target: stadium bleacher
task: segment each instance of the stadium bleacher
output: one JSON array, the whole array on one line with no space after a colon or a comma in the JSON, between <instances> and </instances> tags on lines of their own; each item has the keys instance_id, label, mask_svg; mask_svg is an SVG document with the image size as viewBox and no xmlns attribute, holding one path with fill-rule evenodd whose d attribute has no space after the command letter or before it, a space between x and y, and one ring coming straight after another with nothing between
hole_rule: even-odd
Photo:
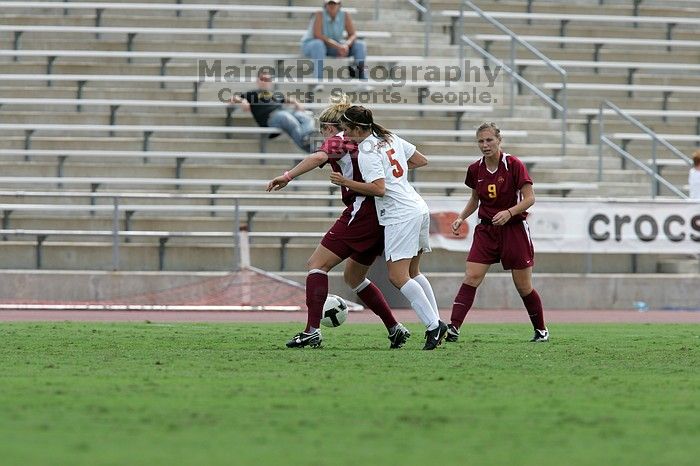
<instances>
[{"instance_id":1,"label":"stadium bleacher","mask_svg":"<svg viewBox=\"0 0 700 466\"><path fill-rule=\"evenodd\" d=\"M121 268L162 268L166 270L228 270L232 256L221 218L204 209L209 203L221 206L237 194L248 195L303 156L285 136L267 140L277 130L257 127L251 117L202 95L195 62L198 58L221 59L234 64L293 64L298 56L298 40L318 2L263 2L253 5L235 1L216 6L196 3L2 2L0 31L0 161L3 167L0 189L95 193L110 191L191 195L206 193L223 196L189 212L186 223L154 208L132 231L165 233L167 257L157 242L142 241L151 234L120 234L127 249ZM630 5L596 3L596 15L586 14L591 5L552 1L531 2L525 12L522 2L482 1L480 5L567 70L566 100L569 110L566 155L560 149L561 131L549 108L524 91L516 96L513 116L506 104L438 103L420 96L422 88L432 92L445 90L445 82L430 83L423 72L401 83L399 103L369 102L381 123L417 143L432 162L415 174L416 186L427 196L467 196L462 181L465 165L477 157L471 132L482 120L495 120L505 131L505 148L529 162L538 197L649 198L649 180L645 175L621 168L620 159L609 152L604 159L605 179L598 180L598 101L608 97L688 155L698 144L698 73L697 7L645 1L634 15ZM37 238L44 236L42 268L111 268L109 214L99 221L88 212L80 223L56 206L44 220L41 209L8 209L8 223L3 225L5 258L37 249ZM302 271L319 232L325 231L339 204L330 199L326 172L318 171L293 182L286 192L318 197L310 206L303 199L291 200L285 221L276 221L261 200L252 239L253 265L272 270ZM402 21L374 20L372 1L353 2L356 21L369 46L369 64L387 66L457 62L454 40L456 1L434 1L430 57L416 56L425 36L411 4L381 10L381 15ZM469 12L465 20L467 34L508 63L510 40ZM526 52L517 55L516 68L531 82L560 99L563 85ZM667 256L648 254L643 259L595 258L595 271L656 271ZM652 165L645 138L608 112L604 128L611 137L626 140L645 164ZM538 255L538 272L580 272L585 259L570 261L565 253ZM687 164L670 156L661 156L654 169L680 188L687 183ZM464 255L440 250L425 266L427 272L459 272ZM50 253L61 248L92 249L81 243L91 230L100 241L102 251L79 262L75 254ZM203 227L194 238L200 242L212 228L208 253L197 255L187 251L187 222ZM36 260L5 259L2 268L35 268ZM307 91L318 81L310 77L298 83L278 82L280 90L295 87ZM317 112L328 98L330 85L307 107ZM371 79L376 92L397 87L387 79ZM138 245L149 251L149 266L138 265ZM4 193L0 198L7 206L24 202L23 198ZM310 236L287 244L283 239L304 232ZM250 77L235 84L240 90L251 86ZM336 82L351 93L354 82ZM481 57L470 53L468 59L481 64ZM44 205L27 196L26 204Z\"/></svg>"}]
</instances>

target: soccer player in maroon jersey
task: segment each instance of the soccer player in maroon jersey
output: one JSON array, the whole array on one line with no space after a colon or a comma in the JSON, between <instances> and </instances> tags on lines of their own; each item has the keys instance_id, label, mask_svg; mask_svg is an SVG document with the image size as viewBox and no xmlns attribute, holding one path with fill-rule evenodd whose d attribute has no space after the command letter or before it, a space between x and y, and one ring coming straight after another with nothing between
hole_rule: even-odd
<instances>
[{"instance_id":1,"label":"soccer player in maroon jersey","mask_svg":"<svg viewBox=\"0 0 700 466\"><path fill-rule=\"evenodd\" d=\"M323 339L319 328L323 306L328 293L328 272L346 259L344 275L345 281L370 309L381 318L389 333L390 348L401 348L410 336L408 329L396 320L382 293L367 277L368 270L377 256L382 254L384 247L384 228L378 224L374 201L371 197L359 194L342 186L341 193L343 202L347 207L326 234L307 262L309 271L306 282L307 326L286 343L287 347L319 347ZM270 181L266 191L283 189L293 178L329 163L332 170L358 181L362 181L357 159L358 153L357 144L343 136L340 127L340 120L343 113L350 106L347 97L342 95L339 102L326 109L319 117L321 133L325 140L321 147L290 170Z\"/></svg>"},{"instance_id":2,"label":"soccer player in maroon jersey","mask_svg":"<svg viewBox=\"0 0 700 466\"><path fill-rule=\"evenodd\" d=\"M537 292L532 285L532 268L534 264L534 251L526 219L527 209L535 203L535 197L531 179L524 164L516 156L502 152L500 130L494 122L482 123L476 132L478 146L484 157L468 166L465 183L471 190L471 197L458 217L452 224L452 230L456 235L463 221L478 209L479 224L475 227L472 245L467 258L465 278L454 301L446 340L452 342L458 341L459 329L472 305L477 288L483 280L491 264L501 262L505 270L510 270L515 286L525 305L534 329L533 342L547 342L550 336L544 322L542 302Z\"/></svg>"}]
</instances>

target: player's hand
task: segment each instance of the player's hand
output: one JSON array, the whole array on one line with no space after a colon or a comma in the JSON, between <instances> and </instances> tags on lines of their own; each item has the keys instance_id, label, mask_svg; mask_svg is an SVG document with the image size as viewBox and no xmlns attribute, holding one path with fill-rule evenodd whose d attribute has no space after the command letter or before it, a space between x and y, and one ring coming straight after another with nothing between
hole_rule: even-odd
<instances>
[{"instance_id":1,"label":"player's hand","mask_svg":"<svg viewBox=\"0 0 700 466\"><path fill-rule=\"evenodd\" d=\"M341 44L337 50L338 56L341 57L348 57L350 48L347 44L343 43L344 44Z\"/></svg>"},{"instance_id":2,"label":"player's hand","mask_svg":"<svg viewBox=\"0 0 700 466\"><path fill-rule=\"evenodd\" d=\"M506 224L510 219L513 216L506 210L503 211L496 213L492 219L492 224L495 225L502 226Z\"/></svg>"},{"instance_id":3,"label":"player's hand","mask_svg":"<svg viewBox=\"0 0 700 466\"><path fill-rule=\"evenodd\" d=\"M347 181L347 178L343 177L340 173L335 172L331 172L330 176L330 180L332 184L339 186L345 186L345 182Z\"/></svg>"},{"instance_id":4,"label":"player's hand","mask_svg":"<svg viewBox=\"0 0 700 466\"><path fill-rule=\"evenodd\" d=\"M452 231L454 235L459 235L459 229L462 224L465 221L458 217L458 218L453 221L451 225Z\"/></svg>"},{"instance_id":5,"label":"player's hand","mask_svg":"<svg viewBox=\"0 0 700 466\"><path fill-rule=\"evenodd\" d=\"M271 190L277 191L283 188L288 184L288 180L283 176L278 176L272 180L268 183L266 191L268 192L273 191Z\"/></svg>"}]
</instances>

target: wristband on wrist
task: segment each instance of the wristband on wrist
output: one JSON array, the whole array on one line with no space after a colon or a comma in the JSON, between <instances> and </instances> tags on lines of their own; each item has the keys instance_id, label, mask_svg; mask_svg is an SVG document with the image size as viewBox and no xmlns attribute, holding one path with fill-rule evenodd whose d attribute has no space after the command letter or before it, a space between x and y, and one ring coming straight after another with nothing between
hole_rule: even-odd
<instances>
[{"instance_id":1,"label":"wristband on wrist","mask_svg":"<svg viewBox=\"0 0 700 466\"><path fill-rule=\"evenodd\" d=\"M507 210L509 214L511 219L513 216L513 215L509 209L507 209Z\"/></svg>"},{"instance_id":2,"label":"wristband on wrist","mask_svg":"<svg viewBox=\"0 0 700 466\"><path fill-rule=\"evenodd\" d=\"M291 182L293 178L289 173L289 171L285 171L283 175L284 178L289 182Z\"/></svg>"}]
</instances>

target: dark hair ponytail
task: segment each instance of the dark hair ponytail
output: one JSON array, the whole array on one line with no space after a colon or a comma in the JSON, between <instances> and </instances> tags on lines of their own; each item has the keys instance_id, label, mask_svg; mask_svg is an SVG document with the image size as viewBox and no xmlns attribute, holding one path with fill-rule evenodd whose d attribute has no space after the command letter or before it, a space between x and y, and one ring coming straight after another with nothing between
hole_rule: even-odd
<instances>
[{"instance_id":1,"label":"dark hair ponytail","mask_svg":"<svg viewBox=\"0 0 700 466\"><path fill-rule=\"evenodd\" d=\"M392 136L390 131L373 121L373 116L371 110L362 106L355 105L347 109L342 115L341 122L345 127L354 128L358 127L366 130L370 130L373 135L389 143Z\"/></svg>"}]
</instances>

